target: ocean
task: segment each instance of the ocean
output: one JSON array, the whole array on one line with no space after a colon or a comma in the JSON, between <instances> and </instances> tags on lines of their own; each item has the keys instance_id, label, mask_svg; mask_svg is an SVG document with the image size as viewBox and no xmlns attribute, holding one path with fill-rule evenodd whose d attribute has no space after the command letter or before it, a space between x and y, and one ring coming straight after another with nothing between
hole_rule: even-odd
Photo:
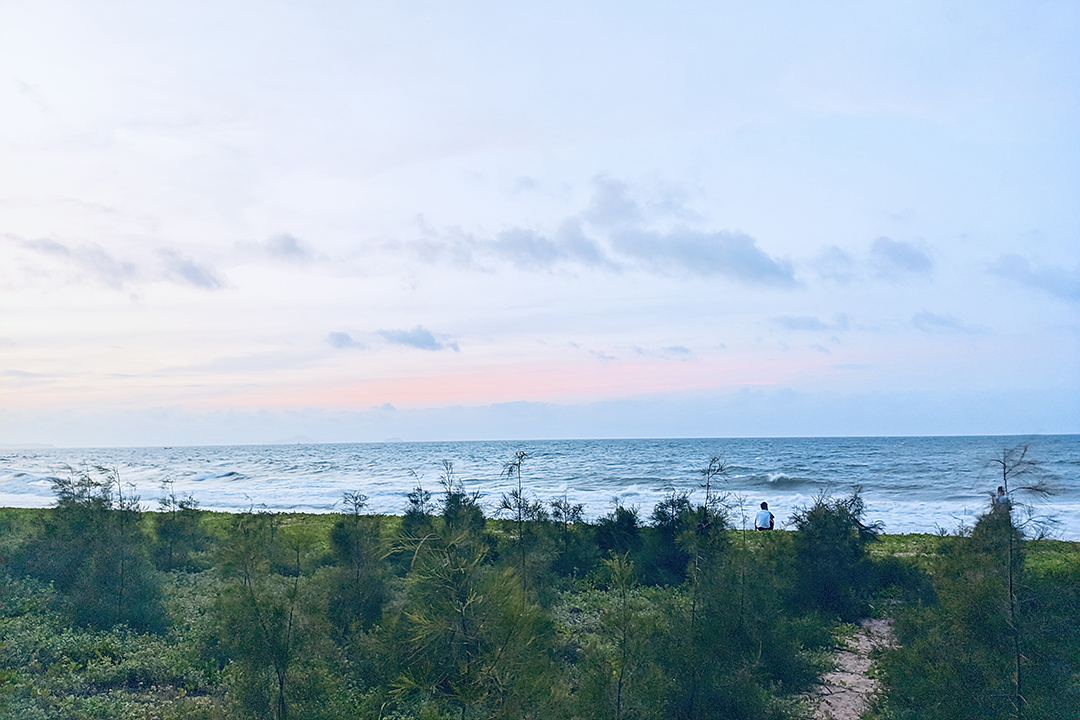
<instances>
[{"instance_id":1,"label":"ocean","mask_svg":"<svg viewBox=\"0 0 1080 720\"><path fill-rule=\"evenodd\" d=\"M521 467L525 491L545 501L563 497L585 505L585 516L592 519L610 512L616 503L637 508L646 520L657 502L670 492L689 491L701 501L701 471L715 455L723 460L728 472L717 484L737 526L766 500L783 527L794 513L823 493L841 497L861 486L869 521L880 521L888 533L952 531L971 524L989 505L990 494L1001 482L991 460L1005 449L1028 444L1028 458L1039 463L1024 480L1043 478L1056 493L1046 497L1016 496L1018 511L1028 524L1028 533L1080 541L1080 435L1039 436L668 439L493 441L187 447L0 449L0 506L41 507L52 504L52 479L82 468L100 466L117 469L123 481L133 485L145 509L154 509L167 481L178 495L192 495L203 509L233 511L250 509L323 513L340 510L343 492L360 492L368 497L368 512L401 514L406 506L405 494L419 483L437 499L444 460L449 460L467 492L479 492L487 513L494 514L501 494L511 487L503 469L518 451L528 453Z\"/></svg>"}]
</instances>

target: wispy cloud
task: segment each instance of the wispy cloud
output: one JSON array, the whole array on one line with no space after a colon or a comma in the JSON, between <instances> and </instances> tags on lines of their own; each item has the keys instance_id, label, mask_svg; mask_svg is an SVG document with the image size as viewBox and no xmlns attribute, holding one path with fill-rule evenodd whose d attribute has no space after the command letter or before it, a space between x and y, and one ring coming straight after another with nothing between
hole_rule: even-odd
<instances>
[{"instance_id":1,"label":"wispy cloud","mask_svg":"<svg viewBox=\"0 0 1080 720\"><path fill-rule=\"evenodd\" d=\"M694 354L691 350L683 346L668 346L662 347L658 350L654 350L640 346L635 344L627 347L635 355L645 357L652 357L671 358L676 357L683 359ZM579 347L575 343L574 347Z\"/></svg>"},{"instance_id":2,"label":"wispy cloud","mask_svg":"<svg viewBox=\"0 0 1080 720\"><path fill-rule=\"evenodd\" d=\"M46 114L51 112L50 106L43 95L38 88L27 83L17 78L13 78L14 83L21 94L32 102L39 111Z\"/></svg>"},{"instance_id":3,"label":"wispy cloud","mask_svg":"<svg viewBox=\"0 0 1080 720\"><path fill-rule=\"evenodd\" d=\"M566 345L569 347L604 363L619 360L617 356L613 355L606 351L588 347L574 341L567 341ZM636 355L647 356L653 355L653 353L646 349L636 345L630 345L627 349Z\"/></svg>"},{"instance_id":4,"label":"wispy cloud","mask_svg":"<svg viewBox=\"0 0 1080 720\"><path fill-rule=\"evenodd\" d=\"M515 227L499 233L494 240L480 244L479 249L492 258L510 262L520 269L531 270L548 270L561 263L575 263L587 266L612 266L612 262L598 243L585 235L578 219L572 218L564 221L554 236L547 237L531 230Z\"/></svg>"},{"instance_id":5,"label":"wispy cloud","mask_svg":"<svg viewBox=\"0 0 1080 720\"><path fill-rule=\"evenodd\" d=\"M36 378L45 377L44 374L18 370L3 370L0 374L7 377L16 378Z\"/></svg>"},{"instance_id":6,"label":"wispy cloud","mask_svg":"<svg viewBox=\"0 0 1080 720\"><path fill-rule=\"evenodd\" d=\"M534 190L540 187L540 183L536 179L529 176L520 176L515 179L510 192L513 194L517 194L529 191Z\"/></svg>"},{"instance_id":7,"label":"wispy cloud","mask_svg":"<svg viewBox=\"0 0 1080 720\"><path fill-rule=\"evenodd\" d=\"M796 282L791 264L787 261L774 259L758 247L754 239L741 233L719 232L705 233L688 230L665 233L641 231L617 233L612 240L612 245L620 254L638 261L648 268L662 268L702 276L722 276L745 283L789 287L795 286Z\"/></svg>"},{"instance_id":8,"label":"wispy cloud","mask_svg":"<svg viewBox=\"0 0 1080 720\"><path fill-rule=\"evenodd\" d=\"M933 262L931 258L912 244L885 237L879 237L873 244L870 251L871 261L880 277L894 281L912 277L929 275L933 269Z\"/></svg>"},{"instance_id":9,"label":"wispy cloud","mask_svg":"<svg viewBox=\"0 0 1080 720\"><path fill-rule=\"evenodd\" d=\"M225 280L210 267L199 263L173 250L165 249L159 251L163 266L165 277L179 283L206 290L216 290L224 288L226 284Z\"/></svg>"},{"instance_id":10,"label":"wispy cloud","mask_svg":"<svg viewBox=\"0 0 1080 720\"><path fill-rule=\"evenodd\" d=\"M135 262L120 257L96 245L78 245L47 239L17 241L21 247L43 256L50 257L75 269L78 274L74 280L88 279L116 290L122 290L129 285L155 279L155 274L145 271ZM226 280L212 268L171 249L158 249L156 253L160 262L160 270L156 278L202 289L213 290L221 289L227 286Z\"/></svg>"},{"instance_id":11,"label":"wispy cloud","mask_svg":"<svg viewBox=\"0 0 1080 720\"><path fill-rule=\"evenodd\" d=\"M990 271L996 275L1010 279L1024 285L1044 292L1056 298L1071 302L1080 302L1080 265L1070 270L1060 266L1037 265L1017 254L1009 254L1002 257L990 267Z\"/></svg>"},{"instance_id":12,"label":"wispy cloud","mask_svg":"<svg viewBox=\"0 0 1080 720\"><path fill-rule=\"evenodd\" d=\"M236 249L242 257L247 259L256 258L292 265L300 266L310 264L321 257L308 242L290 233L280 233L259 241L237 241Z\"/></svg>"},{"instance_id":13,"label":"wispy cloud","mask_svg":"<svg viewBox=\"0 0 1080 720\"><path fill-rule=\"evenodd\" d=\"M981 334L986 332L985 328L969 325L951 316L941 315L928 311L923 311L913 315L911 322L913 326L920 330L930 333L961 334Z\"/></svg>"},{"instance_id":14,"label":"wispy cloud","mask_svg":"<svg viewBox=\"0 0 1080 720\"><path fill-rule=\"evenodd\" d=\"M581 216L594 225L607 228L631 225L639 225L643 219L642 207L629 195L629 186L624 182L606 177L600 177L593 180L594 192L588 205Z\"/></svg>"},{"instance_id":15,"label":"wispy cloud","mask_svg":"<svg viewBox=\"0 0 1080 720\"><path fill-rule=\"evenodd\" d=\"M352 338L350 334L346 332L339 332L335 331L328 334L326 342L336 349L358 349L366 347L362 343L358 342Z\"/></svg>"},{"instance_id":16,"label":"wispy cloud","mask_svg":"<svg viewBox=\"0 0 1080 720\"><path fill-rule=\"evenodd\" d=\"M492 254L505 258L520 268L541 267L550 267L556 262L565 258L565 252L551 240L534 232L520 228L513 228L498 234L490 246Z\"/></svg>"},{"instance_id":17,"label":"wispy cloud","mask_svg":"<svg viewBox=\"0 0 1080 720\"><path fill-rule=\"evenodd\" d=\"M756 240L745 234L726 231L701 231L685 228L662 232L648 228L648 215L639 203L629 196L629 187L625 182L603 177L595 179L592 199L581 217L596 227L608 230L613 258L616 262L630 260L647 270L686 273L704 276L723 276L743 283L793 287L796 283L790 263L773 258L757 246ZM668 198L653 208L665 215L684 215L681 205Z\"/></svg>"},{"instance_id":18,"label":"wispy cloud","mask_svg":"<svg viewBox=\"0 0 1080 720\"><path fill-rule=\"evenodd\" d=\"M821 278L840 284L848 284L857 277L855 261L849 253L836 246L832 246L825 249L816 257L810 261L810 265Z\"/></svg>"},{"instance_id":19,"label":"wispy cloud","mask_svg":"<svg viewBox=\"0 0 1080 720\"><path fill-rule=\"evenodd\" d=\"M447 349L458 352L459 348L456 341L440 340L430 331L418 325L410 330L381 330L376 333L389 343L423 350L436 351Z\"/></svg>"},{"instance_id":20,"label":"wispy cloud","mask_svg":"<svg viewBox=\"0 0 1080 720\"><path fill-rule=\"evenodd\" d=\"M69 264L89 278L114 289L122 289L125 284L138 278L138 269L135 263L118 258L107 251L95 245L85 245L73 246L49 239L24 241L20 244L25 248L38 253L58 259Z\"/></svg>"},{"instance_id":21,"label":"wispy cloud","mask_svg":"<svg viewBox=\"0 0 1080 720\"><path fill-rule=\"evenodd\" d=\"M790 330L819 331L827 331L831 329L829 325L823 322L816 317L810 316L779 316L771 319L771 322L784 328Z\"/></svg>"},{"instance_id":22,"label":"wispy cloud","mask_svg":"<svg viewBox=\"0 0 1080 720\"><path fill-rule=\"evenodd\" d=\"M13 369L0 371L0 377L4 378L6 382L14 386L22 387L46 384L54 378L49 375Z\"/></svg>"},{"instance_id":23,"label":"wispy cloud","mask_svg":"<svg viewBox=\"0 0 1080 720\"><path fill-rule=\"evenodd\" d=\"M798 316L778 316L771 318L770 322L785 329L794 331L829 332L846 331L849 326L849 320L847 314L837 313L831 323L823 321L815 316L802 315Z\"/></svg>"},{"instance_id":24,"label":"wispy cloud","mask_svg":"<svg viewBox=\"0 0 1080 720\"><path fill-rule=\"evenodd\" d=\"M724 231L702 231L687 227L659 230L653 226L657 220L694 216L670 195L647 209L630 197L626 183L608 178L595 180L592 198L582 213L563 218L554 234L513 225L487 241L458 231L439 233L424 222L421 229L425 236L409 245L420 259L430 263L449 262L462 267L485 268L491 262L507 262L522 270L549 271L559 266L574 268L598 268L620 273L631 268L649 273L723 277L742 283L786 288L797 286L791 262L771 256L758 246L755 239L743 233Z\"/></svg>"},{"instance_id":25,"label":"wispy cloud","mask_svg":"<svg viewBox=\"0 0 1080 720\"><path fill-rule=\"evenodd\" d=\"M314 254L310 246L303 241L288 233L284 233L269 238L261 245L268 256L282 261L294 263L307 263L312 261Z\"/></svg>"}]
</instances>

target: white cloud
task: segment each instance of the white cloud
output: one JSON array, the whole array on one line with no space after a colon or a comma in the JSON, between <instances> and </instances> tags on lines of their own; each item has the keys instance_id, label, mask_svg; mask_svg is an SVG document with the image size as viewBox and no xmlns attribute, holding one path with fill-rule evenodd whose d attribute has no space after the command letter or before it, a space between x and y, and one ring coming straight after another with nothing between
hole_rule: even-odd
<instances>
[{"instance_id":1,"label":"white cloud","mask_svg":"<svg viewBox=\"0 0 1080 720\"><path fill-rule=\"evenodd\" d=\"M52 109L38 88L30 85L18 78L12 78L13 82L21 94L32 102L42 114L48 114L52 112Z\"/></svg>"},{"instance_id":2,"label":"white cloud","mask_svg":"<svg viewBox=\"0 0 1080 720\"><path fill-rule=\"evenodd\" d=\"M855 261L849 253L836 246L831 246L824 250L810 262L811 267L824 279L840 284L848 284L856 278L856 266Z\"/></svg>"},{"instance_id":3,"label":"white cloud","mask_svg":"<svg viewBox=\"0 0 1080 720\"><path fill-rule=\"evenodd\" d=\"M1050 265L1038 265L1017 254L1009 254L1001 257L990 268L992 273L1046 293L1052 297L1074 303L1080 302L1080 265L1070 270L1063 267Z\"/></svg>"},{"instance_id":4,"label":"white cloud","mask_svg":"<svg viewBox=\"0 0 1080 720\"><path fill-rule=\"evenodd\" d=\"M872 262L876 268L878 276L890 280L899 280L912 277L926 276L930 274L934 265L930 257L913 245L909 243L894 240L883 236L874 241L870 253Z\"/></svg>"},{"instance_id":5,"label":"white cloud","mask_svg":"<svg viewBox=\"0 0 1080 720\"><path fill-rule=\"evenodd\" d=\"M516 194L535 190L540 187L540 183L534 178L527 176L519 176L514 181L511 190L512 194Z\"/></svg>"},{"instance_id":6,"label":"white cloud","mask_svg":"<svg viewBox=\"0 0 1080 720\"><path fill-rule=\"evenodd\" d=\"M87 245L71 246L48 238L21 242L23 247L37 253L58 259L74 267L83 275L108 287L119 290L123 288L125 284L137 279L139 274L138 268L135 263L115 257L112 253L96 245Z\"/></svg>"},{"instance_id":7,"label":"white cloud","mask_svg":"<svg viewBox=\"0 0 1080 720\"><path fill-rule=\"evenodd\" d=\"M292 235L287 233L283 233L269 238L262 244L263 251L270 257L286 262L303 264L311 262L314 258L314 252L308 244Z\"/></svg>"},{"instance_id":8,"label":"white cloud","mask_svg":"<svg viewBox=\"0 0 1080 720\"><path fill-rule=\"evenodd\" d=\"M376 333L389 343L422 350L435 351L447 349L459 352L458 344L451 340L440 340L430 331L419 325L410 330L380 330Z\"/></svg>"},{"instance_id":9,"label":"white cloud","mask_svg":"<svg viewBox=\"0 0 1080 720\"><path fill-rule=\"evenodd\" d=\"M168 249L161 249L159 253L163 267L165 277L179 283L206 290L218 290L226 287L226 280L208 265L202 264L174 250Z\"/></svg>"},{"instance_id":10,"label":"white cloud","mask_svg":"<svg viewBox=\"0 0 1080 720\"><path fill-rule=\"evenodd\" d=\"M588 206L582 214L582 217L597 227L606 228L618 228L628 226L639 226L643 219L642 211L638 203L629 196L629 187L625 182L607 177L601 177L594 180L594 191Z\"/></svg>"},{"instance_id":11,"label":"white cloud","mask_svg":"<svg viewBox=\"0 0 1080 720\"><path fill-rule=\"evenodd\" d=\"M659 269L700 276L721 276L744 283L789 288L796 285L792 264L788 261L773 258L761 249L753 238L742 233L718 232L702 232L683 230L669 233L624 231L615 235L612 242L614 249L621 255L636 261L647 270Z\"/></svg>"},{"instance_id":12,"label":"white cloud","mask_svg":"<svg viewBox=\"0 0 1080 720\"><path fill-rule=\"evenodd\" d=\"M923 311L913 315L911 322L917 329L930 333L965 334L979 334L986 333L985 329L967 324L951 316L938 314L928 311Z\"/></svg>"},{"instance_id":13,"label":"white cloud","mask_svg":"<svg viewBox=\"0 0 1080 720\"><path fill-rule=\"evenodd\" d=\"M46 238L19 242L19 246L39 256L52 259L77 271L70 281L79 282L90 280L115 290L124 290L131 286L145 283L153 279L136 261L118 257L116 253L97 245L87 244L77 245ZM160 272L157 279L207 290L218 290L227 286L226 279L210 266L199 262L173 249L157 249L156 255L160 264Z\"/></svg>"},{"instance_id":14,"label":"white cloud","mask_svg":"<svg viewBox=\"0 0 1080 720\"><path fill-rule=\"evenodd\" d=\"M755 239L745 234L726 231L702 231L684 227L671 230L654 230L652 219L627 194L629 185L606 177L595 181L593 194L588 206L582 213L564 218L552 235L514 225L496 234L493 240L482 240L460 232L437 233L424 226L429 236L413 242L410 246L424 261L487 270L490 262L509 262L521 271L549 271L557 267L600 269L618 273L630 268L648 274L712 277L722 277L745 284L789 288L797 285L792 262L771 256L759 247ZM590 237L586 231L586 221L599 237Z\"/></svg>"},{"instance_id":15,"label":"white cloud","mask_svg":"<svg viewBox=\"0 0 1080 720\"><path fill-rule=\"evenodd\" d=\"M521 269L547 269L568 257L564 249L551 240L534 232L520 228L512 228L496 235L495 240L490 243L489 248L492 255L508 260Z\"/></svg>"},{"instance_id":16,"label":"white cloud","mask_svg":"<svg viewBox=\"0 0 1080 720\"><path fill-rule=\"evenodd\" d=\"M816 317L808 316L780 316L772 318L773 323L789 330L822 331L831 330L830 326L820 320Z\"/></svg>"},{"instance_id":17,"label":"white cloud","mask_svg":"<svg viewBox=\"0 0 1080 720\"><path fill-rule=\"evenodd\" d=\"M846 314L840 313L834 315L832 323L825 322L815 316L802 315L796 316L779 316L771 318L770 322L787 330L795 331L828 332L846 331L849 327L849 320Z\"/></svg>"},{"instance_id":18,"label":"white cloud","mask_svg":"<svg viewBox=\"0 0 1080 720\"><path fill-rule=\"evenodd\" d=\"M327 343L336 349L355 349L363 348L366 346L354 340L349 333L345 332L335 331L329 333L326 339Z\"/></svg>"}]
</instances>

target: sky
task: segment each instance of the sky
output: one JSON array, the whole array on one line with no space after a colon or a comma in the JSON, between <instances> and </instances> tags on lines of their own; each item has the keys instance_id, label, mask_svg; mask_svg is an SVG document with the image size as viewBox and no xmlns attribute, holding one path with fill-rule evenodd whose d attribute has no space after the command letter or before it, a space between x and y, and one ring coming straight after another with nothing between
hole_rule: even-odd
<instances>
[{"instance_id":1,"label":"sky","mask_svg":"<svg viewBox=\"0 0 1080 720\"><path fill-rule=\"evenodd\" d=\"M0 445L93 446L488 439L1080 433L1080 5L1075 2L474 2L236 1L66 2L4 0L0 13Z\"/></svg>"}]
</instances>

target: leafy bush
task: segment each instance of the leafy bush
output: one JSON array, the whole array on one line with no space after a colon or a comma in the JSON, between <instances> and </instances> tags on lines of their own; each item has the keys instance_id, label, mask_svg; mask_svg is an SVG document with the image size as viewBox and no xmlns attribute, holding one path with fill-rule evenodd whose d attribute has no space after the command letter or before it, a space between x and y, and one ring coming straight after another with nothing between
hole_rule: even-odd
<instances>
[{"instance_id":1,"label":"leafy bush","mask_svg":"<svg viewBox=\"0 0 1080 720\"><path fill-rule=\"evenodd\" d=\"M878 709L879 717L897 720L931 717L947 720L977 717L991 720L1026 717L1053 720L1074 720L1080 703L1080 625L1080 571L1074 567L1059 574L1033 574L1023 562L1025 545L1007 512L994 511L980 517L969 535L954 536L943 546L931 575L936 601L909 605L898 612L894 628L901 645L882 656L880 666L886 690Z\"/></svg>"},{"instance_id":2,"label":"leafy bush","mask_svg":"<svg viewBox=\"0 0 1080 720\"><path fill-rule=\"evenodd\" d=\"M689 499L689 492L677 493L673 491L656 505L650 517L652 531L644 535L644 546L641 553L641 575L645 583L655 585L677 585L685 581L691 556L681 540L684 534L692 530L695 522L695 515Z\"/></svg>"},{"instance_id":3,"label":"leafy bush","mask_svg":"<svg viewBox=\"0 0 1080 720\"><path fill-rule=\"evenodd\" d=\"M611 556L637 553L641 545L641 525L637 508L627 508L619 503L610 514L600 517L596 524L595 540L600 551Z\"/></svg>"},{"instance_id":4,"label":"leafy bush","mask_svg":"<svg viewBox=\"0 0 1080 720\"><path fill-rule=\"evenodd\" d=\"M159 510L154 516L155 540L152 553L154 565L160 570L167 572L176 570L193 571L204 569L204 563L198 556L209 548L210 536L202 526L202 515L198 509L198 503L192 495L177 496L170 483L164 483L163 494L159 501Z\"/></svg>"},{"instance_id":5,"label":"leafy bush","mask_svg":"<svg viewBox=\"0 0 1080 720\"><path fill-rule=\"evenodd\" d=\"M790 597L793 607L804 610L817 610L851 622L866 615L866 603L873 585L875 572L867 551L868 545L875 541L880 531L880 524L864 524L865 505L857 488L850 497L837 499L824 495L818 496L811 507L796 512L793 519L797 532L795 536L795 567L797 583Z\"/></svg>"},{"instance_id":6,"label":"leafy bush","mask_svg":"<svg viewBox=\"0 0 1080 720\"><path fill-rule=\"evenodd\" d=\"M164 631L166 621L157 581L148 558L147 545L140 523L139 497L126 494L116 471L99 467L73 470L68 477L54 480L54 491L57 496L56 507L42 519L38 531L12 560L13 569L55 585L59 602L76 624L106 629L120 623L136 629L157 632Z\"/></svg>"},{"instance_id":7,"label":"leafy bush","mask_svg":"<svg viewBox=\"0 0 1080 720\"><path fill-rule=\"evenodd\" d=\"M381 535L381 517L362 516L356 513L336 522L330 534L330 544L335 566L327 592L330 617L340 633L345 634L361 629L368 629L379 623L388 596L387 579L390 571L386 560L388 548Z\"/></svg>"}]
</instances>

